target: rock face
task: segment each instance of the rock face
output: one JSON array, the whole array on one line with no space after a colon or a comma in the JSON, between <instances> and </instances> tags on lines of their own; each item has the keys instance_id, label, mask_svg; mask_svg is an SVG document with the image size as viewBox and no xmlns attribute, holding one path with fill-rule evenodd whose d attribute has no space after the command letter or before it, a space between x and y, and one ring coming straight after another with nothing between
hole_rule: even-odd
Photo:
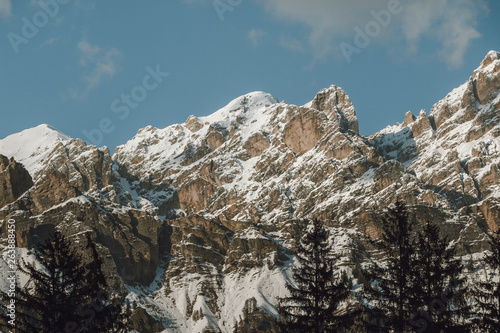
<instances>
[{"instance_id":1,"label":"rock face","mask_svg":"<svg viewBox=\"0 0 500 333\"><path fill-rule=\"evenodd\" d=\"M284 130L284 144L295 154L302 154L312 149L323 136L325 132L323 126L322 126L326 119L325 114L315 110L299 108L297 111L292 113L291 118L286 124Z\"/></svg>"},{"instance_id":2,"label":"rock face","mask_svg":"<svg viewBox=\"0 0 500 333\"><path fill-rule=\"evenodd\" d=\"M325 89L319 92L315 98L311 103L311 107L317 110L324 112L329 119L333 121L337 121L342 131L346 131L350 130L359 135L358 122L355 112L354 107L351 102L349 96L340 88L332 85L329 89Z\"/></svg>"},{"instance_id":3,"label":"rock face","mask_svg":"<svg viewBox=\"0 0 500 333\"><path fill-rule=\"evenodd\" d=\"M473 81L475 88L477 97L480 103L483 105L491 101L495 98L498 93L497 87L499 86L500 82L500 63L497 61L500 60L500 53L495 51L488 52L488 54L481 64L481 65L473 74Z\"/></svg>"},{"instance_id":4,"label":"rock face","mask_svg":"<svg viewBox=\"0 0 500 333\"><path fill-rule=\"evenodd\" d=\"M391 126L368 137L359 134L357 116L348 95L336 85L320 91L312 101L303 106L288 105L263 92L254 92L235 99L225 107L206 117L191 116L184 122L160 130L149 125L111 155L107 148L98 148L69 137L45 124L0 141L0 152L9 158L0 158L0 220L16 219L18 246L29 248L56 227L78 242L86 231L91 233L105 259L107 275L115 288L141 307L135 314L134 324L139 330L175 332L229 332L256 327L261 331L273 332L277 298L286 295L284 285L297 241L306 227L305 218L318 217L327 222L342 258L340 268L353 273L370 251L369 240L380 236L380 212L399 198L410 205L412 219L420 223L431 219L440 224L442 231L457 243L462 255L476 254L487 249L487 232L497 228L500 220L500 55L491 51L468 81L434 105L429 114L422 110L417 117L408 111L402 124ZM32 137L44 139L33 143ZM16 146L21 138L27 142ZM26 166L26 171L16 161Z\"/></svg>"},{"instance_id":5,"label":"rock face","mask_svg":"<svg viewBox=\"0 0 500 333\"><path fill-rule=\"evenodd\" d=\"M20 163L18 163L12 158L8 159L8 158L0 154L0 208L14 201L32 186L33 182L29 174Z\"/></svg>"}]
</instances>

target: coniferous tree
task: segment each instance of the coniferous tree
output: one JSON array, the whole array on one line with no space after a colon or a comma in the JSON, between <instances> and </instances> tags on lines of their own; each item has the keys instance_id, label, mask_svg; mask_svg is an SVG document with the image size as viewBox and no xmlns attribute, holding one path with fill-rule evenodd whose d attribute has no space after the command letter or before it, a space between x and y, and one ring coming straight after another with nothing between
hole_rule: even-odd
<instances>
[{"instance_id":1,"label":"coniferous tree","mask_svg":"<svg viewBox=\"0 0 500 333\"><path fill-rule=\"evenodd\" d=\"M64 332L67 321L77 320L76 305L74 301L85 297L81 281L85 272L81 264L81 257L71 248L68 240L60 233L56 231L53 237L40 245L34 254L41 267L23 260L18 270L29 276L27 284L16 292L17 318L16 329L21 332L38 332L42 333L57 332Z\"/></svg>"},{"instance_id":2,"label":"coniferous tree","mask_svg":"<svg viewBox=\"0 0 500 333\"><path fill-rule=\"evenodd\" d=\"M466 325L462 323L462 319L468 315L468 307L465 300L466 287L465 280L462 275L464 268L461 260L457 258L455 247L449 245L448 237L440 237L440 227L428 221L417 235L414 258L412 266L414 274L412 283L413 291L408 295L412 303L417 309L408 320L415 331L432 333L445 332L461 332L467 329Z\"/></svg>"},{"instance_id":3,"label":"coniferous tree","mask_svg":"<svg viewBox=\"0 0 500 333\"><path fill-rule=\"evenodd\" d=\"M84 265L85 273L83 277L83 283L87 298L86 303L80 303L78 310L79 315L84 318L76 325L81 326L79 332L125 332L127 328L126 321L128 318L123 315L121 309L121 301L117 298L111 298L110 289L102 269L103 262L98 253L95 242L91 239L91 233L86 233L87 246L87 250L91 255L91 259L88 263Z\"/></svg>"},{"instance_id":4,"label":"coniferous tree","mask_svg":"<svg viewBox=\"0 0 500 333\"><path fill-rule=\"evenodd\" d=\"M94 245L89 244L88 248L91 249L92 259L89 264L84 264L82 258L71 245L69 240L57 230L48 240L40 245L34 251L35 263L23 261L18 269L30 278L25 286L16 290L16 331L21 332L36 333L71 332L121 332L115 326L120 314L120 307L116 300L112 303L105 294L107 285L102 274L101 263Z\"/></svg>"},{"instance_id":5,"label":"coniferous tree","mask_svg":"<svg viewBox=\"0 0 500 333\"><path fill-rule=\"evenodd\" d=\"M475 326L482 332L491 332L500 333L500 227L493 234L489 243L491 247L491 253L487 255L484 260L487 266L490 271L487 275L487 279L479 282L474 290L474 299L478 310L478 317L475 321Z\"/></svg>"},{"instance_id":6,"label":"coniferous tree","mask_svg":"<svg viewBox=\"0 0 500 333\"><path fill-rule=\"evenodd\" d=\"M280 315L279 327L281 332L291 333L296 332L310 332L314 333L333 332L338 332L342 326L346 324L346 314L339 313L339 305L348 298L350 290L346 276L335 277L334 269L335 259L332 255L332 247L328 240L329 234L321 221L314 219L312 224L298 244L296 257L297 261L297 266L293 268L292 275L294 283L286 284L290 293L289 297L281 298L278 307Z\"/></svg>"},{"instance_id":7,"label":"coniferous tree","mask_svg":"<svg viewBox=\"0 0 500 333\"><path fill-rule=\"evenodd\" d=\"M362 296L368 300L374 308L369 308L373 331L380 328L384 331L405 332L411 330L408 320L415 309L409 296L412 290L412 259L414 255L414 238L412 234L413 224L410 220L406 205L398 200L394 206L387 209L386 213L383 217L382 236L373 243L383 260L382 266L372 261L364 271L366 278L370 283L366 285Z\"/></svg>"}]
</instances>

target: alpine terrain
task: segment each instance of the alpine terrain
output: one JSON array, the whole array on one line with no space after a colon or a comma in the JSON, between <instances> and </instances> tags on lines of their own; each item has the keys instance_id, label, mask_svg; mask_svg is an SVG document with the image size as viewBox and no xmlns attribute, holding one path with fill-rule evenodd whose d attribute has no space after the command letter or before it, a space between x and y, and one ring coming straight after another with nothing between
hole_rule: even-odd
<instances>
[{"instance_id":1,"label":"alpine terrain","mask_svg":"<svg viewBox=\"0 0 500 333\"><path fill-rule=\"evenodd\" d=\"M287 104L264 92L253 92L235 99L223 108L206 117L190 116L185 122L160 129L150 126L139 130L134 137L111 153L107 147L96 147L70 137L48 125L41 125L0 139L0 215L3 247L7 247L7 220L15 219L18 255L27 259L33 246L57 229L75 243L85 244L85 233L90 232L104 261L105 273L116 294L136 304L131 321L137 332L232 332L238 323L245 320L259 326L261 332L274 332L278 298L286 296L285 282L290 279L296 245L305 229L305 219L318 218L326 222L342 260L336 269L346 271L356 290L360 264L374 256L369 240L380 236L381 212L397 199L408 204L411 219L421 225L431 219L457 245L458 253L470 262L470 282L477 278L483 252L489 249L488 235L500 222L500 52L491 51L467 81L434 105L428 114L423 109L419 114L405 113L403 121L368 137L360 135L354 106L346 92L336 85L320 91L311 102L301 106ZM7 291L7 261L0 259L0 289Z\"/></svg>"}]
</instances>

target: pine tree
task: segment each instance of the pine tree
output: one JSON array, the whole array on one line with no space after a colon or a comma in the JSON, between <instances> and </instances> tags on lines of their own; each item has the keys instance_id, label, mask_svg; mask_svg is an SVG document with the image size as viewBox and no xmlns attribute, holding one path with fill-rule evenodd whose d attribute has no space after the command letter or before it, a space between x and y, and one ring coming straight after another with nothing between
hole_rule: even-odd
<instances>
[{"instance_id":1,"label":"pine tree","mask_svg":"<svg viewBox=\"0 0 500 333\"><path fill-rule=\"evenodd\" d=\"M68 321L76 320L78 316L75 311L76 307L74 301L84 297L81 286L81 278L85 272L81 264L81 257L71 248L68 240L61 233L56 232L52 238L41 244L35 252L35 257L42 267L37 267L32 263L27 263L23 260L19 268L20 271L29 276L27 284L16 292L17 318L16 329L20 332L64 332L65 326Z\"/></svg>"},{"instance_id":2,"label":"pine tree","mask_svg":"<svg viewBox=\"0 0 500 333\"><path fill-rule=\"evenodd\" d=\"M464 268L461 260L457 258L455 247L449 245L448 237L440 237L440 227L428 221L417 235L414 258L412 266L414 274L412 283L413 291L408 295L413 305L418 309L409 319L411 326L419 332L460 332L466 329L465 325L461 324L461 319L467 316L468 308L464 298L466 293L465 280L462 276Z\"/></svg>"},{"instance_id":3,"label":"pine tree","mask_svg":"<svg viewBox=\"0 0 500 333\"><path fill-rule=\"evenodd\" d=\"M81 257L71 245L69 240L57 230L48 240L40 245L33 251L37 264L23 260L19 269L30 278L25 286L17 290L16 295L16 331L21 332L36 333L71 332L120 332L114 326L120 314L120 307L116 300L109 302L107 294L107 287L101 268L102 263L99 258L94 245L89 243L88 248L92 251L92 261L86 265Z\"/></svg>"},{"instance_id":4,"label":"pine tree","mask_svg":"<svg viewBox=\"0 0 500 333\"><path fill-rule=\"evenodd\" d=\"M85 271L83 278L83 282L87 298L87 302L80 304L79 313L81 316L88 315L79 323L81 332L125 332L127 327L125 322L126 318L121 313L121 301L117 298L111 298L110 289L102 269L103 262L98 253L95 242L91 239L91 233L86 233L87 246L87 250L91 255L91 259L88 263L84 265Z\"/></svg>"},{"instance_id":5,"label":"pine tree","mask_svg":"<svg viewBox=\"0 0 500 333\"><path fill-rule=\"evenodd\" d=\"M413 224L410 220L406 205L398 200L393 207L388 208L383 219L382 236L373 244L380 253L381 257L385 259L384 264L380 265L374 262L370 263L364 271L366 278L371 283L365 289L363 295L374 307L369 309L371 320L376 326L383 326L385 331L391 329L395 332L404 332L411 330L408 320L411 314L415 312L409 296L412 290L412 265L411 261L414 255L414 240L412 234Z\"/></svg>"},{"instance_id":6,"label":"pine tree","mask_svg":"<svg viewBox=\"0 0 500 333\"><path fill-rule=\"evenodd\" d=\"M338 332L340 327L345 324L346 314L339 314L339 305L348 298L350 291L345 274L339 277L335 277L334 266L336 259L332 257L332 247L329 242L329 235L321 221L314 219L312 224L298 244L296 257L297 261L297 266L293 268L292 275L294 283L287 284L287 288L290 293L289 297L281 298L278 307L280 315L279 327L281 332L310 332L314 333L333 332Z\"/></svg>"},{"instance_id":7,"label":"pine tree","mask_svg":"<svg viewBox=\"0 0 500 333\"><path fill-rule=\"evenodd\" d=\"M480 281L475 288L474 298L477 303L478 311L478 317L474 323L481 332L491 332L500 333L500 227L493 234L489 243L491 247L491 253L487 255L484 260L488 268L491 270L487 277L487 281Z\"/></svg>"}]
</instances>

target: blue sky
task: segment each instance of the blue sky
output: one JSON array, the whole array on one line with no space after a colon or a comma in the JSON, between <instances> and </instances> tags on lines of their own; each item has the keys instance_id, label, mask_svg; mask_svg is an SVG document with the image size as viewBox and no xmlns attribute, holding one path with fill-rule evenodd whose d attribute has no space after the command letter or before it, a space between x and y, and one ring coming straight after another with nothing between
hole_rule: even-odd
<instances>
[{"instance_id":1,"label":"blue sky","mask_svg":"<svg viewBox=\"0 0 500 333\"><path fill-rule=\"evenodd\" d=\"M1 107L0 138L43 123L48 123L69 135L112 149L133 137L140 128L150 125L161 128L184 121L190 115L202 116L210 114L240 95L257 90L265 91L286 102L301 105L311 100L318 91L333 84L340 86L349 94L356 109L362 134L369 135L385 127L402 121L406 110L415 113L429 108L454 88L465 82L489 50L500 50L500 2L496 0L372 0L199 0L138 1L124 0L44 0L40 1L0 0L0 89ZM101 126L102 137L94 132Z\"/></svg>"}]
</instances>

